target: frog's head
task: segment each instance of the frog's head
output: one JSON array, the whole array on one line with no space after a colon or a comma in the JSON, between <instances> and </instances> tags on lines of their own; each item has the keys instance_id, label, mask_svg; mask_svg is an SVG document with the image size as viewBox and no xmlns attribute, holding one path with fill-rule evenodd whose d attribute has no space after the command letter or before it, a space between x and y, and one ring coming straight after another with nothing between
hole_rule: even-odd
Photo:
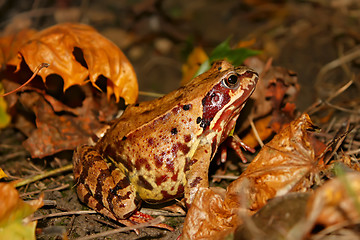
<instances>
[{"instance_id":1,"label":"frog's head","mask_svg":"<svg viewBox=\"0 0 360 240\"><path fill-rule=\"evenodd\" d=\"M216 141L215 145L220 144L229 134L234 127L241 110L254 90L258 80L258 74L254 71L247 67L242 66L236 67L232 66L228 61L221 61L213 64L212 68L202 76L198 76L201 81L197 82L202 89L206 90L201 101L202 105L202 116L197 118L197 122L205 131L211 135L215 134L217 136L213 139Z\"/></svg>"}]
</instances>

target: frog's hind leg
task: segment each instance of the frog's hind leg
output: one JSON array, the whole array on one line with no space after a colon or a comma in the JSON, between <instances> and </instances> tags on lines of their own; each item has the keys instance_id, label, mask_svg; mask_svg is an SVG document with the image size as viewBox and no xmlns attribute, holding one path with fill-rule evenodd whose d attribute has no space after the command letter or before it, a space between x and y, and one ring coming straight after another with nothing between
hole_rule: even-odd
<instances>
[{"instance_id":1,"label":"frog's hind leg","mask_svg":"<svg viewBox=\"0 0 360 240\"><path fill-rule=\"evenodd\" d=\"M138 209L140 202L136 195L136 191L127 178L119 169L114 168L110 168L106 162L98 152L92 146L81 146L76 149L73 156L74 172L74 177L78 195L80 199L90 207L98 212L107 216L115 220L124 219L128 217Z\"/></svg>"}]
</instances>

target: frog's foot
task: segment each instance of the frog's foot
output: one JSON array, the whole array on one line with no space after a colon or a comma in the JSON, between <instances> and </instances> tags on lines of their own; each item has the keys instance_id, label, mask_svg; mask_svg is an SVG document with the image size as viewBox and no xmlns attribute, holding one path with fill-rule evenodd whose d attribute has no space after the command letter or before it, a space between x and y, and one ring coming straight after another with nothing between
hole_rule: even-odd
<instances>
[{"instance_id":1,"label":"frog's foot","mask_svg":"<svg viewBox=\"0 0 360 240\"><path fill-rule=\"evenodd\" d=\"M126 176L119 170L110 168L106 162L94 148L90 146L81 146L76 149L73 156L74 172L74 178L79 199L85 203L91 208L102 214L115 220L127 218L138 209L140 202L136 196L136 193L134 188L129 182Z\"/></svg>"},{"instance_id":2,"label":"frog's foot","mask_svg":"<svg viewBox=\"0 0 360 240\"><path fill-rule=\"evenodd\" d=\"M232 148L241 159L244 164L245 162L246 164L247 160L242 151L241 148L252 153L256 152L254 151L256 150L247 145L235 134L230 137L227 138L226 143L226 144L221 145L220 150L220 160L223 164L226 160L227 156L227 151L226 147L228 146Z\"/></svg>"},{"instance_id":3,"label":"frog's foot","mask_svg":"<svg viewBox=\"0 0 360 240\"><path fill-rule=\"evenodd\" d=\"M119 221L120 222L125 225L128 226L133 226L137 224L144 223L154 219L153 217L147 214L143 213L139 211L136 211L135 213L131 215L128 219ZM156 227L169 230L170 231L175 231L173 230L175 229L168 225L163 223L159 223L151 226Z\"/></svg>"}]
</instances>

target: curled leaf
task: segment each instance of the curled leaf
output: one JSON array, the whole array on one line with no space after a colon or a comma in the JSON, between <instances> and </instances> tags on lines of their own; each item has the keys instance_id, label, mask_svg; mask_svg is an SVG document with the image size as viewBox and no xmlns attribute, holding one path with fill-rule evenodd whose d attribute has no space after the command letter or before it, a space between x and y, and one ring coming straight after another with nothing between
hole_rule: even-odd
<instances>
[{"instance_id":1,"label":"curled leaf","mask_svg":"<svg viewBox=\"0 0 360 240\"><path fill-rule=\"evenodd\" d=\"M267 144L263 148L239 178L230 184L227 189L226 194L216 193L209 189L205 189L199 190L189 210L185 220L183 231L184 239L223 239L226 234L233 232L237 226L242 223L242 219L254 213L266 204L268 200L277 196L282 196L291 191L302 191L306 190L313 184L311 176L317 173L322 166L318 166L314 149L310 140L313 136L309 133L314 127L308 115L304 114L292 122L288 126L283 129Z\"/></svg>"},{"instance_id":2,"label":"curled leaf","mask_svg":"<svg viewBox=\"0 0 360 240\"><path fill-rule=\"evenodd\" d=\"M67 23L53 26L37 33L30 38L28 42L21 46L18 57L9 61L9 65L16 65L18 70L23 59L33 72L40 63L46 63L50 64L49 68L43 70L39 74L45 83L47 75L56 74L62 77L64 81L64 91L75 84L81 85L86 84L88 77L95 88L99 88L95 83L101 75L107 78L107 93L109 99L113 94L118 102L120 96L124 98L126 103L135 103L138 93L138 86L136 76L132 66L126 57L116 45L101 35L93 28L88 25Z\"/></svg>"},{"instance_id":3,"label":"curled leaf","mask_svg":"<svg viewBox=\"0 0 360 240\"><path fill-rule=\"evenodd\" d=\"M308 189L311 185L312 175L316 174L320 167L317 163L315 156L315 152L310 140L312 136L310 132L315 128L307 114L303 114L302 116L292 122L278 133L269 143L265 145L259 153L249 165L242 175L228 186L227 196L226 200L228 204L234 207L246 208L252 211L256 211L260 208L265 205L268 200L276 196L281 196L292 191L303 191Z\"/></svg>"}]
</instances>

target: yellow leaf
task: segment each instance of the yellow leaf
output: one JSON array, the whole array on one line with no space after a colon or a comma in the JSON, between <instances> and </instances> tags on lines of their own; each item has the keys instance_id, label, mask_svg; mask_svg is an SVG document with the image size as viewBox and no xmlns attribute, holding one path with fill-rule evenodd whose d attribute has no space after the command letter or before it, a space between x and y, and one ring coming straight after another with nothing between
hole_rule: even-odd
<instances>
[{"instance_id":1,"label":"yellow leaf","mask_svg":"<svg viewBox=\"0 0 360 240\"><path fill-rule=\"evenodd\" d=\"M0 240L10 240L8 239L17 240L31 240L35 239L35 232L36 222L30 221L28 217L39 208L43 205L43 197L41 196L38 200L34 200L26 203L20 198L18 193L12 184L0 183Z\"/></svg>"},{"instance_id":2,"label":"yellow leaf","mask_svg":"<svg viewBox=\"0 0 360 240\"><path fill-rule=\"evenodd\" d=\"M95 88L98 88L96 82L99 76L103 75L107 79L107 94L109 98L114 94L117 101L122 96L127 104L136 102L138 94L138 85L135 72L131 64L126 57L118 47L100 34L93 28L89 26L81 24L66 23L53 26L37 33L33 36L20 48L18 56L7 63L11 65L16 65L18 70L23 58L32 71L35 71L36 67L42 63L47 63L51 65L47 68L42 70L39 74L45 83L47 75L56 74L62 77L64 81L64 91L71 86L86 84L88 77Z\"/></svg>"},{"instance_id":3,"label":"yellow leaf","mask_svg":"<svg viewBox=\"0 0 360 240\"><path fill-rule=\"evenodd\" d=\"M182 67L182 73L183 77L181 81L181 85L183 86L184 85L192 79L194 78L194 76L203 62L204 62L209 58L202 47L198 46L193 49L193 50L189 55L187 61Z\"/></svg>"},{"instance_id":4,"label":"yellow leaf","mask_svg":"<svg viewBox=\"0 0 360 240\"><path fill-rule=\"evenodd\" d=\"M7 176L1 168L0 169L0 179L7 177Z\"/></svg>"}]
</instances>

